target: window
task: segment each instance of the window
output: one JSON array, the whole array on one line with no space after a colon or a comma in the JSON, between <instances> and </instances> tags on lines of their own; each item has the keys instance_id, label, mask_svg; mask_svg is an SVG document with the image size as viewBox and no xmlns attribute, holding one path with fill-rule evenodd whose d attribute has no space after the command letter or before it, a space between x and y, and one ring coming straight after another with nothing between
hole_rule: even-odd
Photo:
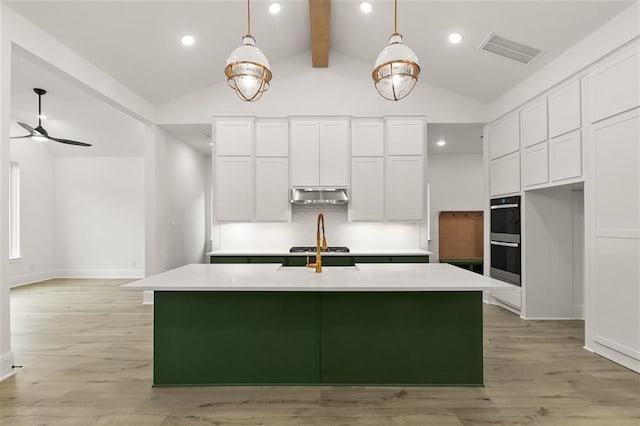
<instances>
[{"instance_id":1,"label":"window","mask_svg":"<svg viewBox=\"0 0 640 426\"><path fill-rule=\"evenodd\" d=\"M10 243L9 248L9 259L15 259L20 258L21 253L20 252L20 173L19 164L16 162L10 162L10 194L9 205L10 209L9 214L10 225L9 232Z\"/></svg>"}]
</instances>

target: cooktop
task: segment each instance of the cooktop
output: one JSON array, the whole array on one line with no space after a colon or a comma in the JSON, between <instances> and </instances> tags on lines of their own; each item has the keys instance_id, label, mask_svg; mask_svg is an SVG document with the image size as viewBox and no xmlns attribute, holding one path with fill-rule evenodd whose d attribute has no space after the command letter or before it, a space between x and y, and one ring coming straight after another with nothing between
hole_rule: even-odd
<instances>
[{"instance_id":1,"label":"cooktop","mask_svg":"<svg viewBox=\"0 0 640 426\"><path fill-rule=\"evenodd\" d=\"M315 253L317 249L315 246L295 246L290 248L290 253ZM322 252L345 253L349 253L350 251L348 247L332 246L328 246L327 250L322 250Z\"/></svg>"}]
</instances>

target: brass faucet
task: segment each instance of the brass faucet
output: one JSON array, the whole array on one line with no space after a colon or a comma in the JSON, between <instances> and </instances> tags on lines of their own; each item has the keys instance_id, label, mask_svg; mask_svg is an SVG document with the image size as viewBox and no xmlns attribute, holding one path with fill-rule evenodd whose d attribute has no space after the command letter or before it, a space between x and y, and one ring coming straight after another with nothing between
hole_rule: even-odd
<instances>
[{"instance_id":1,"label":"brass faucet","mask_svg":"<svg viewBox=\"0 0 640 426\"><path fill-rule=\"evenodd\" d=\"M316 259L315 263L309 263L309 258L307 255L306 262L306 267L311 268L315 268L316 273L322 273L322 269L321 250L327 250L327 244L325 236L324 221L324 215L320 213L317 219L316 249L317 249L316 255Z\"/></svg>"}]
</instances>

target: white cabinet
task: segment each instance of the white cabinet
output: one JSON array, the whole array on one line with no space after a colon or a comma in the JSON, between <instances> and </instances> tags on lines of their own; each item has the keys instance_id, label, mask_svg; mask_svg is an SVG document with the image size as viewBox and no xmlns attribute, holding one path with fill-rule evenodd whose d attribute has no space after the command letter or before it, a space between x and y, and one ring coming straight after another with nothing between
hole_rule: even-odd
<instances>
[{"instance_id":1,"label":"white cabinet","mask_svg":"<svg viewBox=\"0 0 640 426\"><path fill-rule=\"evenodd\" d=\"M529 186L546 183L549 177L548 146L546 142L544 142L525 149L522 156L523 178L523 186Z\"/></svg>"},{"instance_id":2,"label":"white cabinet","mask_svg":"<svg viewBox=\"0 0 640 426\"><path fill-rule=\"evenodd\" d=\"M423 155L424 151L425 137L425 124L424 119L397 119L387 119L386 123L387 135L387 155Z\"/></svg>"},{"instance_id":3,"label":"white cabinet","mask_svg":"<svg viewBox=\"0 0 640 426\"><path fill-rule=\"evenodd\" d=\"M581 132L578 130L550 140L549 145L549 176L551 181L557 181L567 179L580 177L582 174L582 155Z\"/></svg>"},{"instance_id":4,"label":"white cabinet","mask_svg":"<svg viewBox=\"0 0 640 426\"><path fill-rule=\"evenodd\" d=\"M260 157L255 160L256 177L255 182L255 221L289 221L289 188L288 181L289 177L288 168L288 159L275 157Z\"/></svg>"},{"instance_id":5,"label":"white cabinet","mask_svg":"<svg viewBox=\"0 0 640 426\"><path fill-rule=\"evenodd\" d=\"M263 157L288 157L289 129L288 120L266 120L256 122L256 156Z\"/></svg>"},{"instance_id":6,"label":"white cabinet","mask_svg":"<svg viewBox=\"0 0 640 426\"><path fill-rule=\"evenodd\" d=\"M291 122L291 139L290 144L291 166L291 185L296 186L348 186L349 126L347 120L296 120Z\"/></svg>"},{"instance_id":7,"label":"white cabinet","mask_svg":"<svg viewBox=\"0 0 640 426\"><path fill-rule=\"evenodd\" d=\"M384 123L380 120L354 120L351 124L351 155L355 157L376 157L384 155Z\"/></svg>"},{"instance_id":8,"label":"white cabinet","mask_svg":"<svg viewBox=\"0 0 640 426\"><path fill-rule=\"evenodd\" d=\"M625 111L640 105L640 89L639 84L640 78L639 55L637 49L616 56L606 63L594 70L591 76L592 86L592 123Z\"/></svg>"},{"instance_id":9,"label":"white cabinet","mask_svg":"<svg viewBox=\"0 0 640 426\"><path fill-rule=\"evenodd\" d=\"M225 221L252 221L252 193L252 161L251 157L220 156L216 158L215 167L215 202L216 220Z\"/></svg>"},{"instance_id":10,"label":"white cabinet","mask_svg":"<svg viewBox=\"0 0 640 426\"><path fill-rule=\"evenodd\" d=\"M350 215L352 221L384 221L384 157L355 157L352 159L351 172Z\"/></svg>"},{"instance_id":11,"label":"white cabinet","mask_svg":"<svg viewBox=\"0 0 640 426\"><path fill-rule=\"evenodd\" d=\"M423 219L424 189L424 160L422 156L388 156L387 161L386 209L386 216L389 221L419 221Z\"/></svg>"},{"instance_id":12,"label":"white cabinet","mask_svg":"<svg viewBox=\"0 0 640 426\"><path fill-rule=\"evenodd\" d=\"M520 133L519 114L512 114L490 126L489 133L490 158L493 159L501 157L507 154L515 152L520 149Z\"/></svg>"},{"instance_id":13,"label":"white cabinet","mask_svg":"<svg viewBox=\"0 0 640 426\"><path fill-rule=\"evenodd\" d=\"M253 130L253 119L227 119L223 120L216 120L214 124L215 134L214 140L216 155L221 156L236 156L251 155L252 150Z\"/></svg>"},{"instance_id":14,"label":"white cabinet","mask_svg":"<svg viewBox=\"0 0 640 426\"><path fill-rule=\"evenodd\" d=\"M490 162L490 195L500 195L518 192L520 191L520 156L519 152L517 152Z\"/></svg>"},{"instance_id":15,"label":"white cabinet","mask_svg":"<svg viewBox=\"0 0 640 426\"><path fill-rule=\"evenodd\" d=\"M520 112L521 130L522 144L524 148L547 140L548 135L547 128L547 99L544 98L534 102Z\"/></svg>"},{"instance_id":16,"label":"white cabinet","mask_svg":"<svg viewBox=\"0 0 640 426\"><path fill-rule=\"evenodd\" d=\"M581 126L581 104L580 81L577 80L556 90L549 94L548 98L549 112L549 137L552 138L580 128Z\"/></svg>"}]
</instances>

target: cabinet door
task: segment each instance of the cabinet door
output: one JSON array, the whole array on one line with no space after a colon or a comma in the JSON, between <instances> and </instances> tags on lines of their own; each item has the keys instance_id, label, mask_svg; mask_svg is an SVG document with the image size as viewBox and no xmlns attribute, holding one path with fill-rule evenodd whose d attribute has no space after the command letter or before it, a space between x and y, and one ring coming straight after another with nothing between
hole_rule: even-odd
<instances>
[{"instance_id":1,"label":"cabinet door","mask_svg":"<svg viewBox=\"0 0 640 426\"><path fill-rule=\"evenodd\" d=\"M288 122L284 120L280 121L262 121L256 123L256 156L263 157L269 156L282 157L288 157L288 139L289 135L288 128Z\"/></svg>"},{"instance_id":2,"label":"cabinet door","mask_svg":"<svg viewBox=\"0 0 640 426\"><path fill-rule=\"evenodd\" d=\"M580 82L581 81L577 80L561 88L548 95L549 109L549 137L552 138L580 128L581 126L581 105Z\"/></svg>"},{"instance_id":3,"label":"cabinet door","mask_svg":"<svg viewBox=\"0 0 640 426\"><path fill-rule=\"evenodd\" d=\"M527 107L520 113L522 143L524 148L547 140L548 135L547 104L547 99L544 98L533 103Z\"/></svg>"},{"instance_id":4,"label":"cabinet door","mask_svg":"<svg viewBox=\"0 0 640 426\"><path fill-rule=\"evenodd\" d=\"M315 186L319 185L319 123L316 121L295 121L291 123L290 159L291 157L291 182L292 186Z\"/></svg>"},{"instance_id":5,"label":"cabinet door","mask_svg":"<svg viewBox=\"0 0 640 426\"><path fill-rule=\"evenodd\" d=\"M513 193L520 191L520 156L518 152L509 155L490 162L490 191L491 195L499 195Z\"/></svg>"},{"instance_id":6,"label":"cabinet door","mask_svg":"<svg viewBox=\"0 0 640 426\"><path fill-rule=\"evenodd\" d=\"M513 114L497 122L490 126L489 131L490 158L494 159L519 150L520 146L520 139L519 114Z\"/></svg>"},{"instance_id":7,"label":"cabinet door","mask_svg":"<svg viewBox=\"0 0 640 426\"><path fill-rule=\"evenodd\" d=\"M381 157L359 157L352 159L351 175L350 212L350 218L354 221L384 221L384 159Z\"/></svg>"},{"instance_id":8,"label":"cabinet door","mask_svg":"<svg viewBox=\"0 0 640 426\"><path fill-rule=\"evenodd\" d=\"M546 142L544 142L537 145L535 145L524 150L523 155L523 182L524 186L529 186L548 182L549 171L548 146Z\"/></svg>"},{"instance_id":9,"label":"cabinet door","mask_svg":"<svg viewBox=\"0 0 640 426\"><path fill-rule=\"evenodd\" d=\"M425 139L425 127L424 120L420 119L388 119L386 124L387 128L387 151L388 155L423 155Z\"/></svg>"},{"instance_id":10,"label":"cabinet door","mask_svg":"<svg viewBox=\"0 0 640 426\"><path fill-rule=\"evenodd\" d=\"M251 155L251 150L253 130L253 120L245 119L247 120L217 120L215 123L215 147L216 155L223 156L236 156Z\"/></svg>"},{"instance_id":11,"label":"cabinet door","mask_svg":"<svg viewBox=\"0 0 640 426\"><path fill-rule=\"evenodd\" d=\"M600 120L628 110L640 105L640 82L638 76L640 74L639 55L636 48L612 59L602 66L597 68L591 73L592 89L592 122Z\"/></svg>"},{"instance_id":12,"label":"cabinet door","mask_svg":"<svg viewBox=\"0 0 640 426\"><path fill-rule=\"evenodd\" d=\"M549 172L551 181L555 181L572 178L580 177L582 173L581 135L579 130L553 139L549 143Z\"/></svg>"},{"instance_id":13,"label":"cabinet door","mask_svg":"<svg viewBox=\"0 0 640 426\"><path fill-rule=\"evenodd\" d=\"M289 209L288 158L265 157L263 158L256 158L255 209L255 221L289 221Z\"/></svg>"},{"instance_id":14,"label":"cabinet door","mask_svg":"<svg viewBox=\"0 0 640 426\"><path fill-rule=\"evenodd\" d=\"M386 216L388 220L407 221L418 221L423 219L424 189L424 160L422 156L392 156L387 158L387 179L386 202Z\"/></svg>"},{"instance_id":15,"label":"cabinet door","mask_svg":"<svg viewBox=\"0 0 640 426\"><path fill-rule=\"evenodd\" d=\"M352 156L369 157L384 156L384 124L381 120L376 121L372 120L370 121L353 121L351 125L351 152Z\"/></svg>"},{"instance_id":16,"label":"cabinet door","mask_svg":"<svg viewBox=\"0 0 640 426\"><path fill-rule=\"evenodd\" d=\"M216 215L216 219L222 221L250 221L252 217L252 164L251 157L216 157L216 197L215 201Z\"/></svg>"},{"instance_id":17,"label":"cabinet door","mask_svg":"<svg viewBox=\"0 0 640 426\"><path fill-rule=\"evenodd\" d=\"M323 186L348 186L349 137L349 122L345 120L343 121L330 121L320 122L320 134L319 151L320 175L319 184Z\"/></svg>"}]
</instances>

